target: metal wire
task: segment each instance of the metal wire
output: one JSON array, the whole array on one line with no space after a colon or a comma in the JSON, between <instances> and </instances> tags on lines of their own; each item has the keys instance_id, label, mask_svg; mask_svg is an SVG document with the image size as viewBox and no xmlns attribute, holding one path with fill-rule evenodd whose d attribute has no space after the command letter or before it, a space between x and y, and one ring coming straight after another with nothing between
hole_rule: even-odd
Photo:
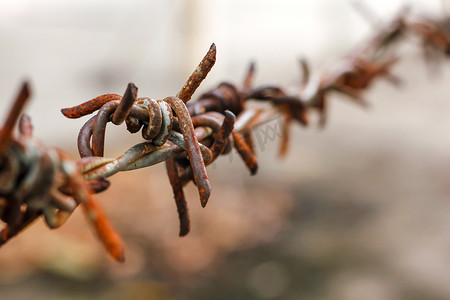
<instances>
[{"instance_id":1,"label":"metal wire","mask_svg":"<svg viewBox=\"0 0 450 300\"><path fill-rule=\"evenodd\" d=\"M389 71L398 59L387 51L406 34L414 34L421 39L426 60L430 62L450 54L450 39L443 26L445 22L412 18L407 10L402 10L387 26L379 28L373 37L351 51L330 69L320 74L312 73L306 59L299 60L303 77L298 94L288 93L286 89L277 85L254 85L255 65L251 63L241 86L225 82L203 94L194 102L190 102L192 96L214 65L216 58L216 48L214 43L177 95L158 100L137 96L138 89L133 83L129 84L123 96L116 94L105 94L71 108L62 109L62 113L69 118L78 118L96 112L81 128L78 138L78 149L81 157L76 163L59 150L46 148L31 137L32 128L28 117L23 117L19 123L20 137L12 138L12 130L29 94L27 86L23 88L0 134L0 217L8 225L1 233L0 246L23 229L42 214L50 228L61 226L78 204L82 204L99 236L110 253L118 260L124 260L122 243L102 211L91 196L91 192L100 192L109 186L107 178L117 173L151 166L164 161L173 191L180 222L179 236L186 235L191 230L187 204L182 187L191 181L197 186L202 207L206 205L211 193L211 189L206 167L223 154L228 154L234 146L253 176L258 168L251 129L280 115L284 126L279 155L284 156L288 150L290 127L293 121L307 127L311 112L318 112L320 116L319 126L325 126L328 103L331 92L338 92L346 95L355 103L363 106L367 105L362 96L376 78L384 78L397 85L400 80ZM142 136L146 141L132 147L117 158L103 158L106 125L110 122L117 126L124 122L131 133L142 131ZM270 109L254 108L246 104L251 101L268 102Z\"/></svg>"},{"instance_id":2,"label":"metal wire","mask_svg":"<svg viewBox=\"0 0 450 300\"><path fill-rule=\"evenodd\" d=\"M45 222L51 229L60 227L68 218L77 206L81 204L92 226L110 254L118 261L124 261L123 244L120 237L114 229L103 211L91 194L89 185L79 170L75 161L62 151L58 149L45 147L42 143L32 136L33 129L30 118L23 114L19 121L19 136L15 138L12 134L13 129L22 110L30 95L28 83L24 83L10 112L0 134L0 199L0 218L7 225L0 233L0 247L24 229L40 216L44 216Z\"/></svg>"}]
</instances>

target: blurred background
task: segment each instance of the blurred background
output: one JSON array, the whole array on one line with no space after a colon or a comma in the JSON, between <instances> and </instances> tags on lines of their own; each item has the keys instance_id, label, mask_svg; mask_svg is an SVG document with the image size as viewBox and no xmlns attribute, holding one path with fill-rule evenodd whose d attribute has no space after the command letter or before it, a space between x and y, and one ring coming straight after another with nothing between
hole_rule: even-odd
<instances>
[{"instance_id":1,"label":"blurred background","mask_svg":"<svg viewBox=\"0 0 450 300\"><path fill-rule=\"evenodd\" d=\"M289 155L283 160L277 159L278 139L266 141L258 150L260 172L252 178L235 154L220 158L215 167L208 168L213 192L207 207L202 209L192 184L186 189L191 217L191 234L178 238L178 220L171 189L163 165L114 176L110 190L98 195L102 204L126 242L127 260L122 266L111 261L78 210L61 229L49 231L41 220L0 250L0 299L405 299L450 299L450 109L450 63L444 60L437 70L425 66L417 40L409 39L398 50L402 57L393 72L405 81L399 89L382 80L376 82L364 97L372 104L368 109L361 109L338 95L332 95L328 126L324 129L295 127ZM369 23L348 0L258 1L181 0L127 1L5 1L0 1L0 99L3 116L24 77L32 81L33 97L27 111L33 119L36 136L48 145L62 148L76 158L76 136L85 119L67 120L60 113L61 108L75 105L105 93L123 93L129 81L139 86L139 95L157 99L176 94L213 42L218 50L216 65L195 95L214 87L223 80L240 83L249 62L255 60L257 68L256 83L276 83L296 88L301 80L297 59L304 56L316 71L325 69L374 32ZM441 18L450 13L450 1L367 1L376 15L387 21L408 3L416 14ZM106 150L109 157L118 155L140 140L140 135L132 136L123 127L108 127Z\"/></svg>"}]
</instances>

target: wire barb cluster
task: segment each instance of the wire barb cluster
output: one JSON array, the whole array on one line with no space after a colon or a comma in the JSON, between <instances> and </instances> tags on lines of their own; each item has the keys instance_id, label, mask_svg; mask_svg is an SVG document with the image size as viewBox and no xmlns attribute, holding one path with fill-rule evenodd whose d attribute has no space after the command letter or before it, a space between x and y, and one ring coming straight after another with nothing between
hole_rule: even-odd
<instances>
[{"instance_id":1,"label":"wire barb cluster","mask_svg":"<svg viewBox=\"0 0 450 300\"><path fill-rule=\"evenodd\" d=\"M33 129L30 118L24 114L19 121L19 135L15 138L12 133L18 119L30 95L28 84L24 83L9 114L0 134L0 198L0 218L7 225L0 233L0 246L7 242L40 216L44 216L46 224L52 229L57 228L63 224L78 205L82 205L88 219L106 248L117 261L124 261L123 243L111 224L100 206L93 197L88 184L79 170L75 161L62 151L58 149L46 147L32 136Z\"/></svg>"},{"instance_id":2,"label":"wire barb cluster","mask_svg":"<svg viewBox=\"0 0 450 300\"><path fill-rule=\"evenodd\" d=\"M20 136L13 139L12 130L28 95L28 89L23 90L15 104L0 134L0 181L2 185L0 192L0 217L7 225L0 236L0 245L19 232L40 215L44 215L47 224L52 228L61 225L79 203L83 206L99 236L111 254L118 260L123 260L123 249L120 239L91 195L107 189L109 185L107 178L119 172L142 168L165 162L167 173L172 187L180 221L179 236L185 236L191 228L183 187L191 181L197 186L202 207L206 205L211 193L211 188L206 168L222 154L228 154L234 146L253 176L257 171L258 167L251 130L256 126L278 116L282 118L284 126L279 155L284 156L288 150L290 126L293 120L306 127L310 122L310 111L317 111L320 117L319 125L325 126L330 92L338 92L348 96L355 103L363 106L367 105L362 96L376 78L384 78L397 85L400 81L390 70L399 59L388 51L393 43L410 33L420 39L427 62L436 61L440 56L450 56L450 39L442 22L424 19L412 19L408 10L403 10L387 26L379 28L373 37L352 51L330 69L320 74L312 73L306 59L299 60L303 78L298 93L292 94L279 85L254 85L255 64L251 64L241 86L226 82L203 94L194 102L189 100L212 68L216 60L216 48L214 43L177 95L158 100L138 96L138 89L133 83L129 84L123 96L116 94L104 94L71 108L62 109L62 113L69 118L78 118L97 112L81 129L78 138L78 148L81 158L75 163L59 150L46 148L31 138L31 127L28 117L23 117L19 125ZM125 122L129 133L141 132L145 141L134 146L117 158L106 158L104 146L106 125L110 122L118 126ZM251 101L267 102L271 108L255 108L247 104Z\"/></svg>"}]
</instances>

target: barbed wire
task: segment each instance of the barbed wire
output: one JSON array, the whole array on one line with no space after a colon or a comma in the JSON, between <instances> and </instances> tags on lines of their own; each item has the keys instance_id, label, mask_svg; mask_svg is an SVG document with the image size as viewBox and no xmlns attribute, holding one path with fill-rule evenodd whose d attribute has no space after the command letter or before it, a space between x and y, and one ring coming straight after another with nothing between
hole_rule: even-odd
<instances>
[{"instance_id":1,"label":"barbed wire","mask_svg":"<svg viewBox=\"0 0 450 300\"><path fill-rule=\"evenodd\" d=\"M124 261L123 244L121 238L114 229L100 206L96 201L90 188L76 164L67 154L57 148L48 148L32 136L33 128L30 117L24 114L20 118L18 126L19 134L16 138L11 134L30 95L29 85L26 81L22 86L0 133L0 201L0 218L7 225L0 233L0 247L42 215L45 219L45 223L52 229L60 227L68 218L77 206L81 204L89 221L108 251L118 261Z\"/></svg>"},{"instance_id":2,"label":"barbed wire","mask_svg":"<svg viewBox=\"0 0 450 300\"><path fill-rule=\"evenodd\" d=\"M74 107L62 109L62 113L69 118L78 118L97 112L81 128L78 139L79 160L75 161L59 150L45 147L31 136L32 128L29 117L22 117L19 123L19 137L13 137L12 131L29 95L28 85L24 85L2 129L0 136L0 216L7 226L0 234L0 246L19 233L41 215L45 217L46 224L51 228L60 227L69 216L77 205L81 204L98 235L108 251L117 260L124 261L123 243L92 195L108 188L110 184L107 178L121 172L147 167L164 162L173 191L180 222L179 236L185 236L191 228L183 186L192 181L197 187L202 207L206 206L212 189L205 169L221 155L228 154L234 147L252 175L257 174L258 162L255 154L252 129L276 117L281 117L283 128L279 156L285 156L288 150L291 123L296 122L303 126L309 125L311 112L317 112L320 116L319 127L326 124L328 103L332 92L337 92L345 95L356 104L363 106L368 105L362 96L376 78L383 78L398 86L400 80L390 70L399 61L398 56L390 50L408 35L419 37L426 61L434 65L444 57L450 55L450 40L446 19L441 20L412 17L408 9L403 9L391 22L377 28L372 37L351 51L329 69L319 74L312 72L306 60L302 58L299 62L303 77L298 93L290 93L280 85L255 85L255 64L251 63L241 85L223 82L213 89L199 96L196 101L190 101L192 96L211 70L216 60L216 46L213 44L198 66L177 94L160 100L137 96L138 89L133 83L129 84L123 96L116 94L104 94ZM109 122L119 126L125 122L129 133L141 132L145 142L135 145L117 158L104 158L105 129ZM267 102L269 107L260 108L249 105L252 101Z\"/></svg>"}]
</instances>

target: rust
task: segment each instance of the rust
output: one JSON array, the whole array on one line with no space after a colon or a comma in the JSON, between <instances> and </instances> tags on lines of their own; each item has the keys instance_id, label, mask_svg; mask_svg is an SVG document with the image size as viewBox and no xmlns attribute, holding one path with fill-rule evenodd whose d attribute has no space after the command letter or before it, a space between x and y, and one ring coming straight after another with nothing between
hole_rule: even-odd
<instances>
[{"instance_id":1,"label":"rust","mask_svg":"<svg viewBox=\"0 0 450 300\"><path fill-rule=\"evenodd\" d=\"M99 96L74 107L61 109L61 113L68 118L79 118L86 115L93 113L99 109L105 104L111 101L117 101L122 99L122 96L115 94L106 94Z\"/></svg>"},{"instance_id":2,"label":"rust","mask_svg":"<svg viewBox=\"0 0 450 300\"><path fill-rule=\"evenodd\" d=\"M116 232L114 228L111 224L108 218L101 207L96 201L93 196L88 194L82 206L86 216L88 220L92 223L95 230L99 238L102 242L106 249L116 261L121 262L125 262L124 246L120 235Z\"/></svg>"},{"instance_id":3,"label":"rust","mask_svg":"<svg viewBox=\"0 0 450 300\"><path fill-rule=\"evenodd\" d=\"M183 190L183 187L179 175L178 167L174 159L170 158L165 161L166 168L170 183L172 187L176 204L178 214L179 218L179 236L184 236L188 234L190 230L190 223L188 211L187 204Z\"/></svg>"},{"instance_id":4,"label":"rust","mask_svg":"<svg viewBox=\"0 0 450 300\"><path fill-rule=\"evenodd\" d=\"M107 123L111 121L117 125L126 120L127 128L132 133L139 131L142 127L142 135L146 140L150 140L152 147L151 154L157 161L162 157L179 152L163 148L159 149L154 147L163 146L170 139L174 130L179 130L183 135L184 142L177 145L185 149L193 170L194 180L198 188L202 205L205 206L211 192L204 162L209 163L213 158L212 152L206 147L198 143L189 113L183 102L187 102L211 69L215 61L216 49L214 43L206 55L178 94L184 99L173 97L168 97L163 100L155 100L145 97L136 99L137 95L137 88L130 83L123 98L115 94L106 94L69 109L64 109L63 113L69 117L77 117L89 114L98 110L98 114L91 119L81 128L78 139L78 146L81 157L96 156L100 157L104 155L104 142ZM148 154L132 151L121 159L103 166L97 166L95 170L88 170L91 185L97 191L102 190L108 186L100 180L100 173L109 176L125 168L130 167L135 164L140 165L143 157Z\"/></svg>"},{"instance_id":5,"label":"rust","mask_svg":"<svg viewBox=\"0 0 450 300\"><path fill-rule=\"evenodd\" d=\"M180 222L180 237L189 233L190 224L183 186L192 181L197 185L202 206L206 205L211 192L206 166L235 147L252 174L256 173L258 167L252 135L252 129L276 118L280 118L283 124L279 155L284 156L288 152L291 127L295 123L305 126L310 125L310 113L319 113L319 126L325 126L330 98L333 93L341 93L354 103L365 107L364 94L380 77L398 86L400 81L391 71L398 59L387 54L390 47L407 34L412 34L420 38L426 58L436 60L450 55L450 41L442 21L419 18L411 19L409 10L403 9L387 26L379 27L374 35L323 72L317 74L311 70L305 58L300 60L301 80L295 90L278 85L260 85L256 83L255 64L251 63L240 85L225 81L199 96L196 102L190 100L213 66L216 59L216 48L213 44L198 66L175 97L167 97L162 100L145 97L137 98L137 88L133 83L129 84L123 96L116 94L104 94L71 108L62 109L62 113L69 118L77 118L96 112L82 127L78 136L78 148L81 158L77 163L59 150L46 147L32 137L32 127L30 117L24 116L19 121L19 136L14 138L12 132L29 94L28 86L24 85L0 133L0 218L7 224L0 234L0 246L19 233L41 215L49 228L62 226L77 206L81 205L100 239L109 253L118 261L123 261L123 243L92 194L106 190L111 183L105 179L117 173L147 167L164 162L173 192ZM133 146L117 158L104 158L105 132L109 122L119 125L125 122L129 133L141 132L145 142ZM265 102L255 108L252 102Z\"/></svg>"},{"instance_id":6,"label":"rust","mask_svg":"<svg viewBox=\"0 0 450 300\"><path fill-rule=\"evenodd\" d=\"M242 132L242 135L245 142L249 147L253 154L254 156L255 154L255 147L254 140L252 134L250 130L245 130L247 131Z\"/></svg>"},{"instance_id":7,"label":"rust","mask_svg":"<svg viewBox=\"0 0 450 300\"><path fill-rule=\"evenodd\" d=\"M19 134L17 138L12 135L12 131L30 93L25 82L13 108L8 115L5 126L2 130L3 136L8 136L7 143L3 143L4 150L0 154L0 159L3 165L0 175L0 197L4 200L5 207L0 210L0 218L6 223L6 227L1 231L0 246L4 244L22 231L39 217L43 216L49 228L56 228L64 224L78 204L82 205L91 217L95 217L91 223L107 249L116 260L123 261L123 246L118 235L99 206L91 196L90 184L84 178L74 161L66 154L58 149L46 147L32 136L32 128L31 119L25 115L20 118L19 125ZM105 182L98 181L103 184L98 189L105 188Z\"/></svg>"},{"instance_id":8,"label":"rust","mask_svg":"<svg viewBox=\"0 0 450 300\"><path fill-rule=\"evenodd\" d=\"M111 117L115 112L119 105L119 101L112 101L104 105L99 111L97 115L93 129L92 138L92 151L94 156L103 156L104 152L104 147L105 133L107 122L111 121Z\"/></svg>"},{"instance_id":9,"label":"rust","mask_svg":"<svg viewBox=\"0 0 450 300\"><path fill-rule=\"evenodd\" d=\"M173 109L178 117L179 126L183 134L184 140L186 144L186 148L199 193L202 207L205 207L210 195L211 189L205 166L198 142L194 132L194 128L188 111L182 100L176 97L168 97L164 99Z\"/></svg>"},{"instance_id":10,"label":"rust","mask_svg":"<svg viewBox=\"0 0 450 300\"><path fill-rule=\"evenodd\" d=\"M184 103L190 102L189 101L196 90L200 85L214 65L216 60L216 47L214 43L213 43L207 53L198 66L188 79L185 84L175 97L177 97L183 100Z\"/></svg>"},{"instance_id":11,"label":"rust","mask_svg":"<svg viewBox=\"0 0 450 300\"><path fill-rule=\"evenodd\" d=\"M244 110L244 104L245 92L241 92L238 87L227 82L223 82L215 88L201 95L197 101L193 103L188 103L188 107L192 115L197 115L212 111L218 112L223 114L226 109L237 115Z\"/></svg>"},{"instance_id":12,"label":"rust","mask_svg":"<svg viewBox=\"0 0 450 300\"><path fill-rule=\"evenodd\" d=\"M283 111L282 112L283 127L281 131L282 135L280 145L279 153L279 157L285 157L288 151L289 143L289 139L290 135L292 118L292 114L289 113L289 107L285 106Z\"/></svg>"},{"instance_id":13,"label":"rust","mask_svg":"<svg viewBox=\"0 0 450 300\"><path fill-rule=\"evenodd\" d=\"M248 168L249 168L251 175L255 175L258 169L258 165L256 157L254 156L252 151L250 147L246 144L244 140L236 131L232 131L232 133L234 144L239 154L245 163Z\"/></svg>"},{"instance_id":14,"label":"rust","mask_svg":"<svg viewBox=\"0 0 450 300\"><path fill-rule=\"evenodd\" d=\"M148 111L149 119L148 125L144 125L142 132L142 137L147 140L151 140L159 134L162 124L163 116L157 101L149 98L139 98L137 105L141 106Z\"/></svg>"},{"instance_id":15,"label":"rust","mask_svg":"<svg viewBox=\"0 0 450 300\"><path fill-rule=\"evenodd\" d=\"M111 183L107 180L103 178L99 178L97 179L88 181L88 183L93 193L100 193L108 189Z\"/></svg>"},{"instance_id":16,"label":"rust","mask_svg":"<svg viewBox=\"0 0 450 300\"><path fill-rule=\"evenodd\" d=\"M137 88L133 83L129 83L123 97L122 98L119 104L112 117L112 123L116 125L119 125L123 123L128 116L136 99L137 95Z\"/></svg>"},{"instance_id":17,"label":"rust","mask_svg":"<svg viewBox=\"0 0 450 300\"><path fill-rule=\"evenodd\" d=\"M84 157L93 156L93 152L90 146L90 141L93 131L93 124L94 126L96 120L96 116L94 116L89 119L82 127L80 131L78 136L77 143L79 153L82 158Z\"/></svg>"},{"instance_id":18,"label":"rust","mask_svg":"<svg viewBox=\"0 0 450 300\"><path fill-rule=\"evenodd\" d=\"M10 226L8 225L0 231L0 247L4 245L4 244L24 230L27 227L31 224L40 216L39 212L33 210L27 209L27 211L25 212L21 223L15 226Z\"/></svg>"},{"instance_id":19,"label":"rust","mask_svg":"<svg viewBox=\"0 0 450 300\"><path fill-rule=\"evenodd\" d=\"M22 111L30 96L30 91L28 82L24 82L21 87L17 96L8 114L4 124L0 133L0 155L8 144L12 136L12 132L19 117Z\"/></svg>"},{"instance_id":20,"label":"rust","mask_svg":"<svg viewBox=\"0 0 450 300\"><path fill-rule=\"evenodd\" d=\"M224 118L223 123L216 137L212 146L211 147L212 154L213 156L213 160L217 158L224 151L226 146L229 141L229 136L233 129L236 118L234 114L227 110L224 113Z\"/></svg>"}]
</instances>

